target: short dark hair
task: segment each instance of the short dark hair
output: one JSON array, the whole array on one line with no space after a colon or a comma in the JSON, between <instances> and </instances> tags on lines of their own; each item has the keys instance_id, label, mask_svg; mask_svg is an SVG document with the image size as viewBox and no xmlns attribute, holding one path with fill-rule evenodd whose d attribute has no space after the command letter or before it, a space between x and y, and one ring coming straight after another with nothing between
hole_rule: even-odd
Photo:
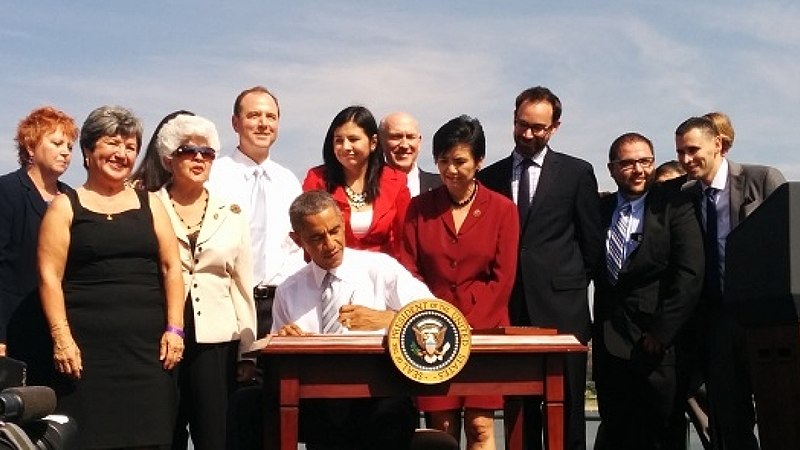
<instances>
[{"instance_id":1,"label":"short dark hair","mask_svg":"<svg viewBox=\"0 0 800 450\"><path fill-rule=\"evenodd\" d=\"M704 133L711 137L719 136L719 131L713 121L707 117L690 117L683 122L676 128L675 135L681 137L693 129L698 129Z\"/></svg>"},{"instance_id":2,"label":"short dark hair","mask_svg":"<svg viewBox=\"0 0 800 450\"><path fill-rule=\"evenodd\" d=\"M515 118L519 108L524 102L532 102L536 103L545 101L551 104L553 110L552 123L555 123L559 121L562 113L562 105L560 99L551 91L547 88L542 86L534 86L523 91L516 97L515 110L514 112Z\"/></svg>"},{"instance_id":3,"label":"short dark hair","mask_svg":"<svg viewBox=\"0 0 800 450\"><path fill-rule=\"evenodd\" d=\"M278 116L280 116L280 106L277 97L270 91L266 87L259 85L252 87L244 90L238 94L235 100L233 108L233 115L238 116L241 110L241 102L245 96L251 93L264 93L269 95L274 101L276 105L277 109Z\"/></svg>"},{"instance_id":4,"label":"short dark hair","mask_svg":"<svg viewBox=\"0 0 800 450\"><path fill-rule=\"evenodd\" d=\"M474 160L478 161L484 158L486 152L485 145L485 135L481 124L478 119L466 115L462 115L452 119L440 127L433 136L432 143L432 151L434 160L438 160L444 153L459 145L467 145L470 149L471 154Z\"/></svg>"},{"instance_id":5,"label":"short dark hair","mask_svg":"<svg viewBox=\"0 0 800 450\"><path fill-rule=\"evenodd\" d=\"M368 138L371 139L378 134L378 127L375 119L371 112L365 107L360 105L353 105L342 110L335 116L330 125L323 144L323 159L324 163L326 188L329 192L333 192L337 186L345 186L344 169L336 157L334 149L334 134L337 129L348 122L352 122L364 131ZM379 196L379 179L385 164L384 154L376 145L376 149L370 152L367 162L364 191L368 203L373 201Z\"/></svg>"},{"instance_id":6,"label":"short dark hair","mask_svg":"<svg viewBox=\"0 0 800 450\"><path fill-rule=\"evenodd\" d=\"M652 142L642 134L634 132L628 132L616 138L612 143L609 149L609 155L608 153L609 163L617 159L619 150L622 145L629 144L635 142L644 142L649 148L654 157L655 155L654 148Z\"/></svg>"},{"instance_id":7,"label":"short dark hair","mask_svg":"<svg viewBox=\"0 0 800 450\"><path fill-rule=\"evenodd\" d=\"M655 171L655 175L656 179L660 178L664 174L672 172L678 174L678 176L687 174L686 172L679 162L675 160L671 160L663 163L657 167Z\"/></svg>"},{"instance_id":8,"label":"short dark hair","mask_svg":"<svg viewBox=\"0 0 800 450\"><path fill-rule=\"evenodd\" d=\"M291 204L289 210L290 221L293 231L299 233L304 221L306 217L318 214L332 207L341 218L341 212L336 202L328 192L321 190L312 190L300 194Z\"/></svg>"}]
</instances>

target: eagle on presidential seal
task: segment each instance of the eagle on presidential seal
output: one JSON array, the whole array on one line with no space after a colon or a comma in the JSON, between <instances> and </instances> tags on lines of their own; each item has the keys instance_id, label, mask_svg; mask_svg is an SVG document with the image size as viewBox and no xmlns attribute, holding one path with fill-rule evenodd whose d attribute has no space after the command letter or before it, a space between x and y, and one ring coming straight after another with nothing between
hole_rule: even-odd
<instances>
[{"instance_id":1,"label":"eagle on presidential seal","mask_svg":"<svg viewBox=\"0 0 800 450\"><path fill-rule=\"evenodd\" d=\"M415 340L419 347L415 353L425 361L430 364L443 360L443 355L451 348L451 344L445 341L445 336L447 328L443 323L435 319L427 319L421 321L412 327L415 335Z\"/></svg>"}]
</instances>

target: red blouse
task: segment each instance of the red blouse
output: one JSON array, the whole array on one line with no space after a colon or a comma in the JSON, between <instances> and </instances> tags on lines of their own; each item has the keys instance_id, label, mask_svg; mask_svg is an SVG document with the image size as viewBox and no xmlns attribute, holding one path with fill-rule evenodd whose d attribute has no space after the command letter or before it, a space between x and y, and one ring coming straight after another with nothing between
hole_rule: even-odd
<instances>
[{"instance_id":1,"label":"red blouse","mask_svg":"<svg viewBox=\"0 0 800 450\"><path fill-rule=\"evenodd\" d=\"M372 204L372 221L366 234L359 238L354 235L350 223L351 209L343 186L337 186L331 194L342 212L345 224L346 247L383 252L397 258L400 252L403 223L410 199L405 173L384 165L379 181L379 194ZM318 166L309 170L303 184L303 191L318 190L325 190L325 166Z\"/></svg>"},{"instance_id":2,"label":"red blouse","mask_svg":"<svg viewBox=\"0 0 800 450\"><path fill-rule=\"evenodd\" d=\"M415 197L410 204L404 226L403 247L399 260L402 264L426 283L434 295L455 305L465 315L472 328L490 328L509 325L508 304L516 276L519 233L519 222L516 206L508 199L479 184L479 190L460 229L456 232L451 210L451 205L447 189L443 186Z\"/></svg>"}]
</instances>

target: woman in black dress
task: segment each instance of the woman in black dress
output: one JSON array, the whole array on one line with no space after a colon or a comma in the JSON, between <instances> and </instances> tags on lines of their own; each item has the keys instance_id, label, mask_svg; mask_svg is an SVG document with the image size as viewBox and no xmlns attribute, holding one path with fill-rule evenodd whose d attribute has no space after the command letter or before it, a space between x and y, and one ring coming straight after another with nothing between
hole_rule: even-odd
<instances>
[{"instance_id":1,"label":"woman in black dress","mask_svg":"<svg viewBox=\"0 0 800 450\"><path fill-rule=\"evenodd\" d=\"M48 205L57 195L71 189L59 180L71 162L73 144L77 137L78 130L72 118L51 107L41 107L33 111L19 122L16 138L20 169L0 177L0 356L9 356L27 363L27 384L53 386L56 376L52 361L52 348L38 293L38 280L36 270L36 249L40 224Z\"/></svg>"},{"instance_id":2,"label":"woman in black dress","mask_svg":"<svg viewBox=\"0 0 800 450\"><path fill-rule=\"evenodd\" d=\"M87 174L86 183L75 191L56 198L43 219L38 250L42 303L54 343L54 357L57 370L72 380L68 387L58 389L59 411L75 418L80 428L81 448L122 448L153 449L170 443L175 411L175 384L169 372L180 361L183 351L183 285L175 235L164 208L154 195L126 186L141 143L142 127L137 118L124 108L103 106L91 112L81 130L80 142Z\"/></svg>"}]
</instances>

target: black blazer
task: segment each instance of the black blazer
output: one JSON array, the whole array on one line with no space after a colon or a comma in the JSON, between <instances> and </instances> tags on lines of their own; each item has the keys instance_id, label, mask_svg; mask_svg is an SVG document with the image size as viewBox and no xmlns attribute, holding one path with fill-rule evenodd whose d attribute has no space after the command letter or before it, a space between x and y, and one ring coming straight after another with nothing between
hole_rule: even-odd
<instances>
[{"instance_id":1,"label":"black blazer","mask_svg":"<svg viewBox=\"0 0 800 450\"><path fill-rule=\"evenodd\" d=\"M418 169L419 177L420 193L430 191L442 185L441 178L439 174L432 173L421 170L423 169Z\"/></svg>"},{"instance_id":2,"label":"black blazer","mask_svg":"<svg viewBox=\"0 0 800 450\"><path fill-rule=\"evenodd\" d=\"M671 346L680 332L693 314L701 293L704 264L702 233L695 216L692 197L680 191L681 181L652 186L645 200L641 237L637 248L633 250L621 268L616 285L610 285L604 257L595 272L594 318L595 343L603 342L608 353L623 359L630 359L632 350L646 331L666 347ZM601 213L605 231L609 228L617 200L617 195L608 195L601 200Z\"/></svg>"},{"instance_id":3,"label":"black blazer","mask_svg":"<svg viewBox=\"0 0 800 450\"><path fill-rule=\"evenodd\" d=\"M591 271L595 269L602 254L602 240L597 183L592 167L588 162L547 149L537 188L526 218L521 227L517 278L509 306L509 312L512 324L525 324L555 328L562 332L576 335L583 342L588 341L590 333L590 318L587 295L587 288ZM512 198L511 186L513 159L511 155L478 172L477 178L490 189Z\"/></svg>"},{"instance_id":4,"label":"black blazer","mask_svg":"<svg viewBox=\"0 0 800 450\"><path fill-rule=\"evenodd\" d=\"M13 314L25 299L38 302L38 283L36 257L39 227L47 205L23 168L0 177L0 342L6 342L8 324ZM63 183L59 183L59 190L63 192L70 188Z\"/></svg>"}]
</instances>

